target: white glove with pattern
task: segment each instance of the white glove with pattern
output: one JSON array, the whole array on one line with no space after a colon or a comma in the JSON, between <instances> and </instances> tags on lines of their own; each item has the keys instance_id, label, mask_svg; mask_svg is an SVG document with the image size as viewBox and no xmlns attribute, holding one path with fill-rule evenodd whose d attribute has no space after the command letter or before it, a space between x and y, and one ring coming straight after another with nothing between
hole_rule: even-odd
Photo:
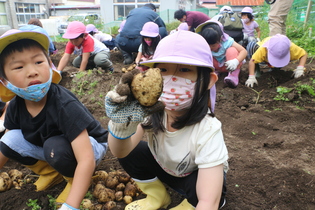
<instances>
[{"instance_id":1,"label":"white glove with pattern","mask_svg":"<svg viewBox=\"0 0 315 210\"><path fill-rule=\"evenodd\" d=\"M295 79L296 78L300 78L299 77L304 75L304 70L305 70L304 66L299 66L294 70L293 74Z\"/></svg>"}]
</instances>

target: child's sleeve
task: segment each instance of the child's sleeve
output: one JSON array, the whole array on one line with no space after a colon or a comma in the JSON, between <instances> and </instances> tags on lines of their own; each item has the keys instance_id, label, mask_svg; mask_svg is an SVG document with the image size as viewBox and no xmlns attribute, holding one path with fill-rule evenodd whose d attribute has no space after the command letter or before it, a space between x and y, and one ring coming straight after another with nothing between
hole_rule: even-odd
<instances>
[{"instance_id":1,"label":"child's sleeve","mask_svg":"<svg viewBox=\"0 0 315 210\"><path fill-rule=\"evenodd\" d=\"M267 51L265 47L259 47L254 54L253 54L251 59L255 62L254 63L268 62L267 59Z\"/></svg>"},{"instance_id":2,"label":"child's sleeve","mask_svg":"<svg viewBox=\"0 0 315 210\"><path fill-rule=\"evenodd\" d=\"M290 60L298 60L307 53L306 52L303 48L302 48L291 42L290 51Z\"/></svg>"},{"instance_id":3,"label":"child's sleeve","mask_svg":"<svg viewBox=\"0 0 315 210\"><path fill-rule=\"evenodd\" d=\"M72 54L74 50L74 46L69 40L68 42L65 49L65 53L70 54Z\"/></svg>"},{"instance_id":4,"label":"child's sleeve","mask_svg":"<svg viewBox=\"0 0 315 210\"><path fill-rule=\"evenodd\" d=\"M82 45L83 47L83 51L81 52L86 53L90 53L94 51L94 42L93 38L89 37L85 39Z\"/></svg>"},{"instance_id":5,"label":"child's sleeve","mask_svg":"<svg viewBox=\"0 0 315 210\"><path fill-rule=\"evenodd\" d=\"M207 168L216 166L222 164L227 164L228 157L228 153L227 148L225 144L223 135L221 127L221 122L215 118L212 118L206 125L202 130L197 138L197 147L195 163L198 165L198 168Z\"/></svg>"}]
</instances>

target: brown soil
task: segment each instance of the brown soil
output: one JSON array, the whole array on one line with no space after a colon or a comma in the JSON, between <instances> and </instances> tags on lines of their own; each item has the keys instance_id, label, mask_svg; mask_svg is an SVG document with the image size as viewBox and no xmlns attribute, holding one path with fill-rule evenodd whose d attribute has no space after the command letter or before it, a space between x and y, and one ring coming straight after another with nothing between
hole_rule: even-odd
<instances>
[{"instance_id":1,"label":"brown soil","mask_svg":"<svg viewBox=\"0 0 315 210\"><path fill-rule=\"evenodd\" d=\"M301 93L295 90L286 95L288 101L274 99L278 93L276 87L282 86L294 89L296 84L305 84L315 87L315 83L310 79L315 77L315 61L309 60L306 66L307 70L305 76L295 80L291 76L296 63L291 63L281 71L268 72L267 68L259 79L258 77L259 86L252 89L244 85L247 78L247 63L243 66L240 76L240 85L235 89L230 89L224 85L222 75L217 83L217 100L215 113L218 119L222 122L225 139L229 152L229 159L230 169L227 175L227 203L223 209L229 210L278 209L302 209L308 210L315 209L315 170L314 166L315 154L314 131L315 97L305 91ZM119 52L113 52L111 57L115 69L114 73L102 72L96 70L79 78L73 74L78 70L69 65L64 72L61 84L75 93L82 102L101 123L106 129L108 120L105 114L104 103L104 96L119 80L122 74L121 69L126 66L122 65L123 58ZM26 206L28 199L38 199L37 203L44 209L50 209L47 194L55 197L60 193L65 185L65 181L49 190L42 192L35 192L33 184L26 184L19 190L13 188L0 194L0 210L29 210L33 208ZM109 151L98 169L109 171L122 168ZM21 170L26 174L32 174L29 170L17 163L9 161L1 171L8 171L13 168ZM172 202L169 208L181 203L182 197L168 188L172 198ZM64 44L56 43L59 53L52 58L56 66L63 52ZM115 210L124 210L125 203L118 201ZM137 199L144 196L140 195Z\"/></svg>"}]
</instances>

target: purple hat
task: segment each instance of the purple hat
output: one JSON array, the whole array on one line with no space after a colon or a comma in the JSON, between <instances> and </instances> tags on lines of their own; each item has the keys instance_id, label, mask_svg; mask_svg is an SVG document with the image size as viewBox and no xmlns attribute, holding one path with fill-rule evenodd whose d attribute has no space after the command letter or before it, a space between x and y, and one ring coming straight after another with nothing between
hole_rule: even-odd
<instances>
[{"instance_id":1,"label":"purple hat","mask_svg":"<svg viewBox=\"0 0 315 210\"><path fill-rule=\"evenodd\" d=\"M66 39L74 39L78 37L83 33L86 33L86 27L82 22L76 21L72 21L74 22L70 22L67 28L66 32L62 37Z\"/></svg>"},{"instance_id":2,"label":"purple hat","mask_svg":"<svg viewBox=\"0 0 315 210\"><path fill-rule=\"evenodd\" d=\"M141 30L140 33L142 36L151 37L157 37L159 34L159 27L156 23L152 22L148 22L144 24L142 28L142 32Z\"/></svg>"},{"instance_id":3,"label":"purple hat","mask_svg":"<svg viewBox=\"0 0 315 210\"><path fill-rule=\"evenodd\" d=\"M228 40L229 36L228 34L224 33L223 26L219 21L213 20L209 20L203 23L198 26L197 27L195 30L196 33L200 33L202 31L203 27L209 24L214 23L218 25L219 25L220 28L223 35L222 38L223 42L224 41Z\"/></svg>"},{"instance_id":4,"label":"purple hat","mask_svg":"<svg viewBox=\"0 0 315 210\"><path fill-rule=\"evenodd\" d=\"M242 13L248 13L252 14L253 12L252 8L250 7L244 7L241 12Z\"/></svg>"},{"instance_id":5,"label":"purple hat","mask_svg":"<svg viewBox=\"0 0 315 210\"><path fill-rule=\"evenodd\" d=\"M290 61L290 48L291 42L285 35L277 34L273 36L262 45L267 48L268 52L267 57L268 55L268 61L272 66L277 67L277 68L286 66Z\"/></svg>"},{"instance_id":6,"label":"purple hat","mask_svg":"<svg viewBox=\"0 0 315 210\"><path fill-rule=\"evenodd\" d=\"M95 33L99 31L98 30L95 26L96 25L90 24L89 23L86 27L86 33L95 32Z\"/></svg>"},{"instance_id":7,"label":"purple hat","mask_svg":"<svg viewBox=\"0 0 315 210\"><path fill-rule=\"evenodd\" d=\"M185 22L181 23L178 27L178 30L183 30L188 31L188 26L187 22Z\"/></svg>"},{"instance_id":8,"label":"purple hat","mask_svg":"<svg viewBox=\"0 0 315 210\"><path fill-rule=\"evenodd\" d=\"M123 20L120 24L120 29L119 27L118 32L121 32L122 31L125 24L126 20Z\"/></svg>"},{"instance_id":9,"label":"purple hat","mask_svg":"<svg viewBox=\"0 0 315 210\"><path fill-rule=\"evenodd\" d=\"M211 51L209 46L204 38L200 35L189 31L180 30L177 32L167 36L160 41L157 47L152 60L141 62L141 65L152 67L157 63L169 63L189 65L196 66L208 67L209 68L214 69L213 64L213 60ZM186 46L190 46L189 50Z\"/></svg>"}]
</instances>

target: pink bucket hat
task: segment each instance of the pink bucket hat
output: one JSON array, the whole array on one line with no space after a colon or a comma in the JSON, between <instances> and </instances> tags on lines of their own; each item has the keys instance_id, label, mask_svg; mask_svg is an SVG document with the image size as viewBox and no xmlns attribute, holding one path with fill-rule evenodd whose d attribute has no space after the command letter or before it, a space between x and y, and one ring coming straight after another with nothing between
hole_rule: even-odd
<instances>
[{"instance_id":1,"label":"pink bucket hat","mask_svg":"<svg viewBox=\"0 0 315 210\"><path fill-rule=\"evenodd\" d=\"M123 20L120 24L120 29L119 27L118 32L121 32L122 31L124 26L126 22L126 20Z\"/></svg>"},{"instance_id":2,"label":"pink bucket hat","mask_svg":"<svg viewBox=\"0 0 315 210\"><path fill-rule=\"evenodd\" d=\"M178 30L183 30L188 31L188 25L185 21L184 23L182 23L178 26Z\"/></svg>"},{"instance_id":3,"label":"pink bucket hat","mask_svg":"<svg viewBox=\"0 0 315 210\"><path fill-rule=\"evenodd\" d=\"M142 36L151 37L157 37L159 34L159 27L156 23L152 22L148 22L144 24L142 28L142 32L141 30L140 33Z\"/></svg>"},{"instance_id":4,"label":"pink bucket hat","mask_svg":"<svg viewBox=\"0 0 315 210\"><path fill-rule=\"evenodd\" d=\"M74 22L70 22L67 28L66 32L62 37L66 39L74 39L81 35L82 33L86 33L86 27L82 22L76 21L72 21Z\"/></svg>"},{"instance_id":5,"label":"pink bucket hat","mask_svg":"<svg viewBox=\"0 0 315 210\"><path fill-rule=\"evenodd\" d=\"M290 61L290 47L291 43L289 39L285 36L280 34L276 34L263 44L263 47L266 47L268 51L268 62L273 66L278 68L286 66Z\"/></svg>"},{"instance_id":6,"label":"pink bucket hat","mask_svg":"<svg viewBox=\"0 0 315 210\"><path fill-rule=\"evenodd\" d=\"M95 26L96 25L90 24L89 23L86 27L86 33L95 32L95 33L99 31L98 30Z\"/></svg>"},{"instance_id":7,"label":"pink bucket hat","mask_svg":"<svg viewBox=\"0 0 315 210\"><path fill-rule=\"evenodd\" d=\"M203 23L198 26L197 27L195 30L196 33L200 33L202 31L203 27L209 24L214 23L218 25L219 25L220 28L223 35L222 38L223 42L224 41L228 40L229 36L228 34L224 33L223 26L219 21L213 20L209 20Z\"/></svg>"},{"instance_id":8,"label":"pink bucket hat","mask_svg":"<svg viewBox=\"0 0 315 210\"><path fill-rule=\"evenodd\" d=\"M241 12L242 13L248 13L252 14L253 12L252 8L250 7L244 7Z\"/></svg>"},{"instance_id":9,"label":"pink bucket hat","mask_svg":"<svg viewBox=\"0 0 315 210\"><path fill-rule=\"evenodd\" d=\"M160 41L157 47L152 60L141 62L141 64L149 67L153 67L157 63L170 63L197 66L207 67L213 70L214 69L213 64L213 60L211 51L209 46L204 38L200 35L189 31L180 30L177 32L167 36ZM187 46L190 46L189 50L187 50Z\"/></svg>"}]
</instances>

